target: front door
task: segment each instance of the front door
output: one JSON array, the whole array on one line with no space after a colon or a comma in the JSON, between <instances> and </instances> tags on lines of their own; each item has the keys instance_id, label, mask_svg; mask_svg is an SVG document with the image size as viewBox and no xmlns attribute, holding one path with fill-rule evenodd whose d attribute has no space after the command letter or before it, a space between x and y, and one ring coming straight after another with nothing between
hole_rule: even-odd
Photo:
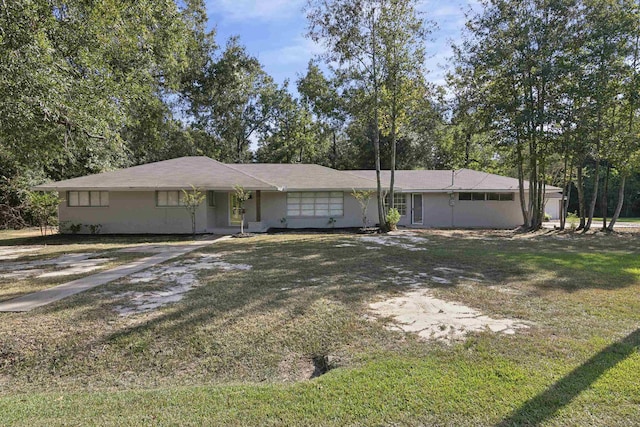
<instances>
[{"instance_id":1,"label":"front door","mask_svg":"<svg viewBox=\"0 0 640 427\"><path fill-rule=\"evenodd\" d=\"M412 224L423 224L423 195L420 193L413 193L412 196Z\"/></svg>"},{"instance_id":2,"label":"front door","mask_svg":"<svg viewBox=\"0 0 640 427\"><path fill-rule=\"evenodd\" d=\"M229 193L229 221L230 225L240 225L242 220L242 214L240 204L238 199L235 193Z\"/></svg>"}]
</instances>

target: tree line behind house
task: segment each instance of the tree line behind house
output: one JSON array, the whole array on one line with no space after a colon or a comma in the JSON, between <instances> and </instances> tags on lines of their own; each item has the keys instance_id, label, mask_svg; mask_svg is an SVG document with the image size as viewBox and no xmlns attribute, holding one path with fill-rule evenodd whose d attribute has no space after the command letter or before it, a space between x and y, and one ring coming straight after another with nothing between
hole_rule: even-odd
<instances>
[{"instance_id":1,"label":"tree line behind house","mask_svg":"<svg viewBox=\"0 0 640 427\"><path fill-rule=\"evenodd\" d=\"M424 60L435 53L427 50L435 25L416 0L308 0L304 12L308 20L308 37L323 46L324 53L309 63L296 80L277 84L236 36L221 42L209 28L204 1L157 2L149 0L127 3L38 0L1 3L0 10L0 227L14 227L36 222L37 213L29 209L29 186L48 180L56 180L187 155L205 155L224 162L292 162L315 163L339 169L438 169L467 167L516 177L530 184L521 190L523 221L527 228L538 229L544 217L544 189L549 183L563 188L567 197L563 213L578 211L581 229L590 229L594 215L616 218L620 215L640 216L639 75L640 14L637 1L558 0L554 2L495 0L469 14L463 42L456 46L446 85L433 85ZM379 194L394 191L379 184ZM531 196L526 204L525 189Z\"/></svg>"}]
</instances>

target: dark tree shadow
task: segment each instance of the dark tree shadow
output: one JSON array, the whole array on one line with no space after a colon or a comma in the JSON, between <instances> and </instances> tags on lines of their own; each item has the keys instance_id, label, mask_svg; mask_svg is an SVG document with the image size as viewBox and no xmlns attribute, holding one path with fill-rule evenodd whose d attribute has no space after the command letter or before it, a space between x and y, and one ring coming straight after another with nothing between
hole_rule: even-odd
<instances>
[{"instance_id":1,"label":"dark tree shadow","mask_svg":"<svg viewBox=\"0 0 640 427\"><path fill-rule=\"evenodd\" d=\"M601 351L540 394L529 400L505 419L496 425L497 427L520 426L536 426L551 418L562 408L570 403L575 397L588 388L604 374L631 355L640 348L640 329L637 329L626 337L610 345Z\"/></svg>"}]
</instances>

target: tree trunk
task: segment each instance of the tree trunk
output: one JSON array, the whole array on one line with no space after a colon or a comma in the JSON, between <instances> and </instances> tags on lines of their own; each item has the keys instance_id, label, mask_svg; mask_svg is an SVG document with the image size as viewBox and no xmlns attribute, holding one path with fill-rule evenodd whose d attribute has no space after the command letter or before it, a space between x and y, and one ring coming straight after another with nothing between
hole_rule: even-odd
<instances>
[{"instance_id":1,"label":"tree trunk","mask_svg":"<svg viewBox=\"0 0 640 427\"><path fill-rule=\"evenodd\" d=\"M334 128L332 131L332 156L331 160L332 168L334 169L336 168L337 158L336 134L335 129Z\"/></svg>"},{"instance_id":2,"label":"tree trunk","mask_svg":"<svg viewBox=\"0 0 640 427\"><path fill-rule=\"evenodd\" d=\"M618 192L618 199L617 203L616 208L607 228L608 231L613 231L615 223L618 219L622 209L624 201L624 194L626 179L626 175L621 175L621 181Z\"/></svg>"},{"instance_id":3,"label":"tree trunk","mask_svg":"<svg viewBox=\"0 0 640 427\"><path fill-rule=\"evenodd\" d=\"M396 93L398 87L394 88L394 93L392 102L391 123L391 144L392 148L391 153L390 177L389 198L389 208L394 208L394 184L395 178L396 156L396 124L397 110L397 106Z\"/></svg>"},{"instance_id":4,"label":"tree trunk","mask_svg":"<svg viewBox=\"0 0 640 427\"><path fill-rule=\"evenodd\" d=\"M193 211L191 212L192 228L192 235L193 239L195 239L196 229L196 215L195 211Z\"/></svg>"},{"instance_id":5,"label":"tree trunk","mask_svg":"<svg viewBox=\"0 0 640 427\"><path fill-rule=\"evenodd\" d=\"M529 219L526 200L525 196L524 185L524 168L520 142L518 142L516 150L517 150L518 173L519 191L520 205L523 217L523 226L527 228L529 227Z\"/></svg>"},{"instance_id":6,"label":"tree trunk","mask_svg":"<svg viewBox=\"0 0 640 427\"><path fill-rule=\"evenodd\" d=\"M564 230L566 225L566 215L565 198L567 197L568 187L569 186L568 182L568 178L571 172L567 170L569 161L568 160L568 153L565 153L564 160L563 168L562 197L561 201L559 217L560 223L560 230Z\"/></svg>"},{"instance_id":7,"label":"tree trunk","mask_svg":"<svg viewBox=\"0 0 640 427\"><path fill-rule=\"evenodd\" d=\"M600 164L600 160L598 157L596 160L594 175L594 186L593 193L589 208L587 222L584 228L583 232L589 231L592 223L594 214L595 212L595 208L597 201L599 182Z\"/></svg>"},{"instance_id":8,"label":"tree trunk","mask_svg":"<svg viewBox=\"0 0 640 427\"><path fill-rule=\"evenodd\" d=\"M584 228L586 224L585 220L586 212L586 203L584 195L584 187L583 170L583 166L579 165L577 168L577 186L576 184L578 195L579 205L579 209L580 223L576 230L580 230Z\"/></svg>"},{"instance_id":9,"label":"tree trunk","mask_svg":"<svg viewBox=\"0 0 640 427\"><path fill-rule=\"evenodd\" d=\"M374 112L374 122L372 125L372 134L374 149L375 164L376 170L377 191L379 226L381 230L386 230L386 225L383 202L383 195L381 181L380 150L379 131L379 117L378 110L379 90L377 78L376 48L375 15L375 8L373 8L371 13L372 25L372 73L374 89L374 100L373 104Z\"/></svg>"},{"instance_id":10,"label":"tree trunk","mask_svg":"<svg viewBox=\"0 0 640 427\"><path fill-rule=\"evenodd\" d=\"M567 185L567 193L565 198L563 199L562 204L564 219L564 225L566 228L566 219L568 215L568 209L571 196L572 185L573 181L572 179L573 167L573 163L570 167L569 179Z\"/></svg>"},{"instance_id":11,"label":"tree trunk","mask_svg":"<svg viewBox=\"0 0 640 427\"><path fill-rule=\"evenodd\" d=\"M601 199L601 206L603 222L602 230L604 231L607 229L608 201L608 184L611 166L607 161L607 166L606 173L604 178L603 189Z\"/></svg>"},{"instance_id":12,"label":"tree trunk","mask_svg":"<svg viewBox=\"0 0 640 427\"><path fill-rule=\"evenodd\" d=\"M535 139L529 142L529 200L529 224L528 229L531 231L535 230L538 222L538 211L537 206L538 194L537 153Z\"/></svg>"},{"instance_id":13,"label":"tree trunk","mask_svg":"<svg viewBox=\"0 0 640 427\"><path fill-rule=\"evenodd\" d=\"M466 133L465 148L465 158L464 167L467 168L469 167L470 159L470 155L471 137L471 133L467 131Z\"/></svg>"}]
</instances>

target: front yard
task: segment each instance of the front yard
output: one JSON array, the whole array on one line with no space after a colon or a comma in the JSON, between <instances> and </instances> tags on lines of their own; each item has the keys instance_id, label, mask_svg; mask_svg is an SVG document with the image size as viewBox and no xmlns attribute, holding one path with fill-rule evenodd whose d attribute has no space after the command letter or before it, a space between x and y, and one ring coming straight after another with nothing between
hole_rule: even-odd
<instances>
[{"instance_id":1,"label":"front yard","mask_svg":"<svg viewBox=\"0 0 640 427\"><path fill-rule=\"evenodd\" d=\"M3 424L30 425L564 425L634 425L640 420L640 239L635 233L578 235L551 232L529 235L492 231L425 231L386 237L339 234L288 234L222 241L152 269L27 313L0 313L0 419ZM79 236L65 240L55 236L35 243L54 243L0 263L47 259L67 253L94 253L120 263L142 254L121 251L140 241L95 236L89 243ZM44 277L0 281L0 299L52 285ZM4 235L5 243L33 246L29 237Z\"/></svg>"}]
</instances>

